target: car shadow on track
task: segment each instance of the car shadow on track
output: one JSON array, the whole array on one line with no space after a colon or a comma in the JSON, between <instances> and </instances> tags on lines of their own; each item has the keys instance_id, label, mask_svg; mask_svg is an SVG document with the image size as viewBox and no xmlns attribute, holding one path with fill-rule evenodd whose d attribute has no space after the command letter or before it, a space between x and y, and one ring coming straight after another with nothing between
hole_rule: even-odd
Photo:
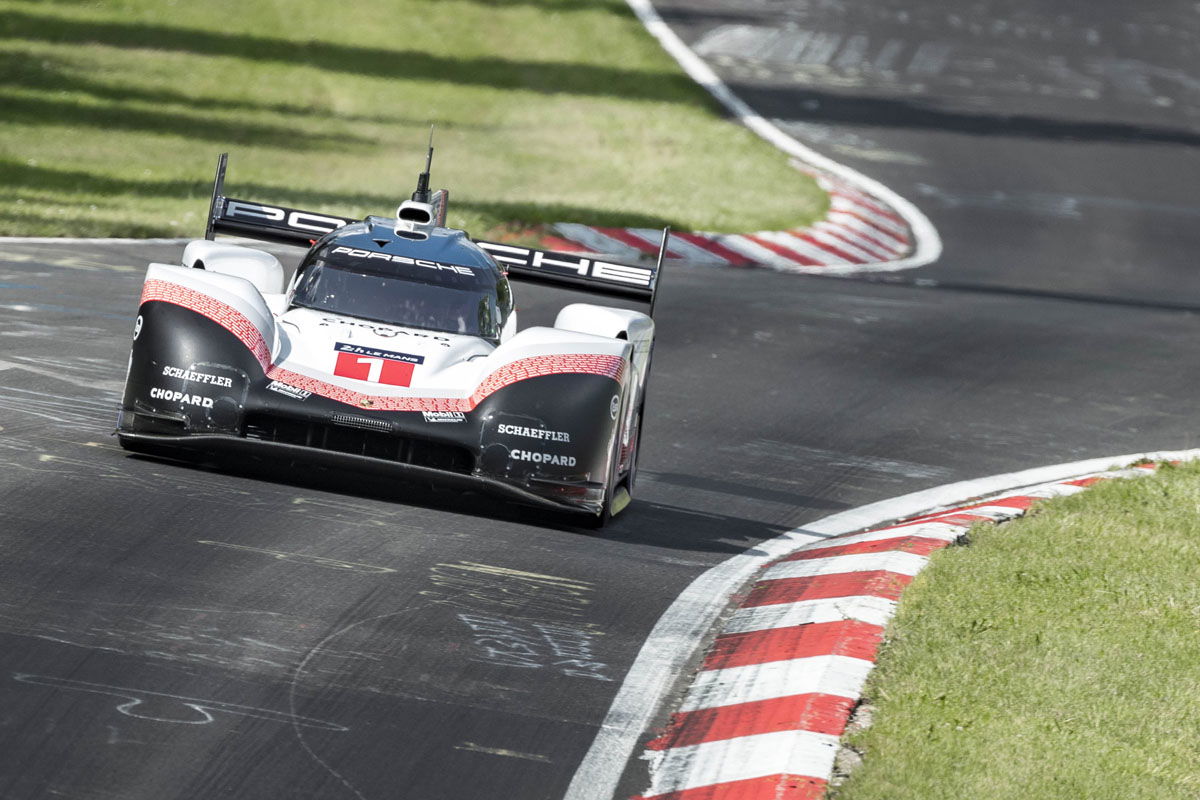
<instances>
[{"instance_id":1,"label":"car shadow on track","mask_svg":"<svg viewBox=\"0 0 1200 800\"><path fill-rule=\"evenodd\" d=\"M166 455L128 454L127 458L193 470L231 475L245 479L431 510L536 527L638 545L701 552L736 554L788 530L789 526L726 515L703 512L655 502L637 500L601 530L590 528L586 515L529 507L483 493L442 488L422 481L400 481L363 472L337 471L321 468L208 457L194 460L181 460Z\"/></svg>"}]
</instances>

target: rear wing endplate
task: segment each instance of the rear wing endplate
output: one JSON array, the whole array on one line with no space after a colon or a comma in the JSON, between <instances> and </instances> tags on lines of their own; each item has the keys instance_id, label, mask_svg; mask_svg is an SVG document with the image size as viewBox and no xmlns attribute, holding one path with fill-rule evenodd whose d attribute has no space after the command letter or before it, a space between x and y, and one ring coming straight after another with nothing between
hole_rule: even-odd
<instances>
[{"instance_id":1,"label":"rear wing endplate","mask_svg":"<svg viewBox=\"0 0 1200 800\"><path fill-rule=\"evenodd\" d=\"M577 255L476 240L475 244L486 252L513 278L562 286L600 294L635 297L650 303L653 311L655 294L669 239L669 228L664 230L656 266L621 264ZM228 197L223 194L228 154L222 154L218 161L205 237L210 240L217 234L240 236L289 245L308 247L321 237L355 221L341 217ZM432 198L439 225L444 225L448 198L446 190L439 190Z\"/></svg>"}]
</instances>

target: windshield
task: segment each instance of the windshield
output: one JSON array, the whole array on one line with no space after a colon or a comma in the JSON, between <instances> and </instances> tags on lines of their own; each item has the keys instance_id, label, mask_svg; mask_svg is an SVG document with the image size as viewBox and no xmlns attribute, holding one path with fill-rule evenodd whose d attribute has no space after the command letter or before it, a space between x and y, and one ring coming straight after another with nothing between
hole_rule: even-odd
<instances>
[{"instance_id":1,"label":"windshield","mask_svg":"<svg viewBox=\"0 0 1200 800\"><path fill-rule=\"evenodd\" d=\"M469 287L447 286L365 270L362 266L336 266L318 259L297 284L293 300L294 305L390 324L437 331L478 336L493 340L499 340L501 323L495 289L475 283Z\"/></svg>"}]
</instances>

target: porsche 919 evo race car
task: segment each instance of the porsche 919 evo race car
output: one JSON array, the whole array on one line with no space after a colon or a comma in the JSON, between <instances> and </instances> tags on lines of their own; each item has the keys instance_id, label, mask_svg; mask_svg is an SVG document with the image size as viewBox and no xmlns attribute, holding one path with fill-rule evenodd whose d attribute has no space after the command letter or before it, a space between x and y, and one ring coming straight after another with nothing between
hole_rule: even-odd
<instances>
[{"instance_id":1,"label":"porsche 919 evo race car","mask_svg":"<svg viewBox=\"0 0 1200 800\"><path fill-rule=\"evenodd\" d=\"M631 295L653 304L668 236L665 230L657 267L625 265L501 244L472 241L465 232L444 227L448 192L429 190L429 162L411 199L401 204L395 217L370 216L360 221L224 197L225 154L218 165L206 236L185 246L181 265L150 264L139 307L117 434L126 450L185 455L246 453L280 461L369 470L494 491L522 502L583 512L601 525L629 502L636 472L639 434L655 330L651 314L576 302L561 309L553 326L518 329L509 277L553 283L602 294ZM287 286L281 263L269 252L213 239L218 232L308 248Z\"/></svg>"}]
</instances>

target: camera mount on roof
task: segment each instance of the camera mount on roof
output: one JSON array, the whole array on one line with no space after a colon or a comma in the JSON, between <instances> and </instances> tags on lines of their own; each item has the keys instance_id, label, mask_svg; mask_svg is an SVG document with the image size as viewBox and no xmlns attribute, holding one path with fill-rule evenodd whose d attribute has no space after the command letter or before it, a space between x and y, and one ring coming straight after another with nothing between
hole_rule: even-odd
<instances>
[{"instance_id":1,"label":"camera mount on roof","mask_svg":"<svg viewBox=\"0 0 1200 800\"><path fill-rule=\"evenodd\" d=\"M432 202L430 187L430 173L433 154L433 126L431 125L425 170L419 173L417 187L410 200L402 202L397 211L396 234L407 238L420 239L428 238L430 232L438 223L438 217L444 215L444 208L440 215Z\"/></svg>"}]
</instances>

